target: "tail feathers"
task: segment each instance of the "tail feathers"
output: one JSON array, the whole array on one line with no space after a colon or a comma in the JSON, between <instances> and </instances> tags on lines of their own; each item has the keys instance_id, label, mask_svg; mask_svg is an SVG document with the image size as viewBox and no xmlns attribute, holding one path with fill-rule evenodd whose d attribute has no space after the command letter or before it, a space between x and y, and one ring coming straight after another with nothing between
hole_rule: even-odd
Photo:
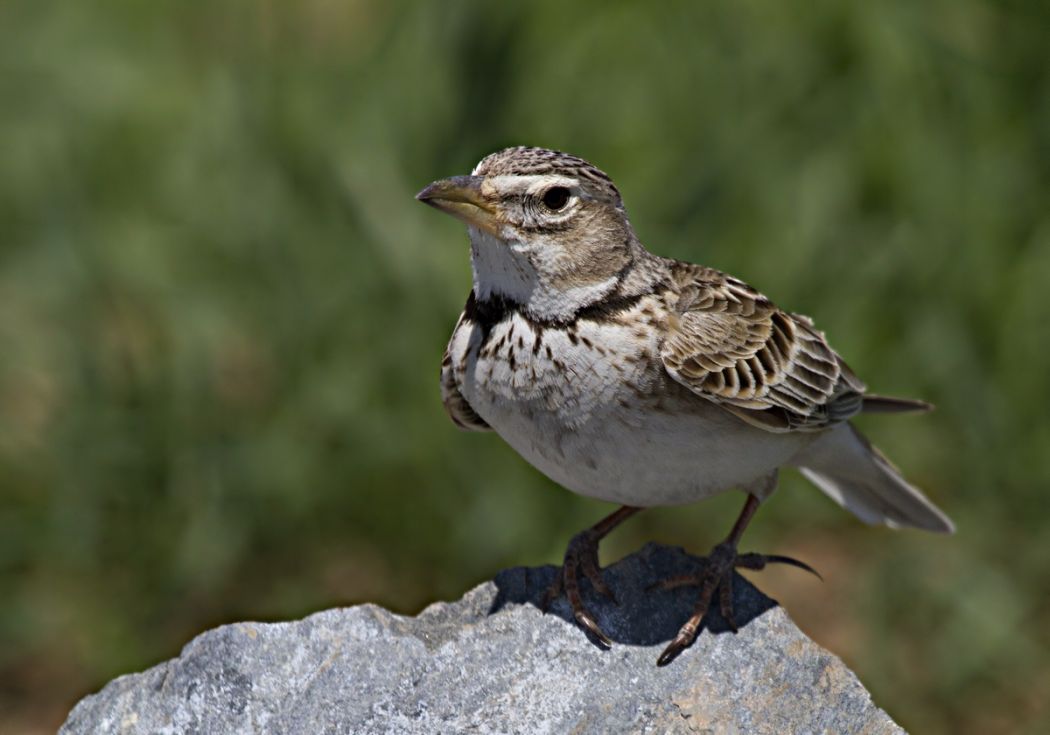
<instances>
[{"instance_id":1,"label":"tail feathers","mask_svg":"<svg viewBox=\"0 0 1050 735\"><path fill-rule=\"evenodd\" d=\"M802 452L796 460L802 474L830 497L868 524L884 524L893 528L912 527L935 532L954 533L953 522L917 489L908 483L897 469L850 424L843 423L825 433Z\"/></svg>"},{"instance_id":2,"label":"tail feathers","mask_svg":"<svg viewBox=\"0 0 1050 735\"><path fill-rule=\"evenodd\" d=\"M921 400L900 398L870 394L863 395L862 412L867 413L927 412L934 409L933 404Z\"/></svg>"}]
</instances>

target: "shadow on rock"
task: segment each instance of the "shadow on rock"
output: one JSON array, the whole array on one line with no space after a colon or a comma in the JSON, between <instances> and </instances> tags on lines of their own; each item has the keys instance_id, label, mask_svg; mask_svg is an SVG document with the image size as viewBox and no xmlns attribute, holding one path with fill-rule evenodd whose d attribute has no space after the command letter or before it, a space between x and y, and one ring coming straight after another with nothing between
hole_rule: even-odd
<instances>
[{"instance_id":1,"label":"shadow on rock","mask_svg":"<svg viewBox=\"0 0 1050 735\"><path fill-rule=\"evenodd\" d=\"M698 592L696 587L646 591L651 586L671 577L695 572L703 568L704 559L686 553L683 549L651 543L602 571L617 599L618 604L595 592L587 579L581 578L581 591L585 603L605 633L616 643L647 646L670 641L692 613ZM538 609L559 568L548 565L534 568L521 567L503 571L494 580L498 592L487 614L496 614L507 604L530 604ZM740 575L735 573L733 583L734 616L741 629L777 604ZM717 634L731 631L714 604L702 630ZM563 596L551 604L548 613L576 625L568 601Z\"/></svg>"}]
</instances>

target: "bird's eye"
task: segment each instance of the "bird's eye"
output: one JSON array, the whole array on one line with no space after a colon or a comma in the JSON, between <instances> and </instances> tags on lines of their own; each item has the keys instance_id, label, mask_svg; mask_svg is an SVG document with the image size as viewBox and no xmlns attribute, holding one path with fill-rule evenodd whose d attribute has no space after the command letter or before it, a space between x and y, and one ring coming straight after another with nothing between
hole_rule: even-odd
<instances>
[{"instance_id":1,"label":"bird's eye","mask_svg":"<svg viewBox=\"0 0 1050 735\"><path fill-rule=\"evenodd\" d=\"M570 197L570 190L564 187L557 186L549 189L543 194L542 200L544 205L551 211L558 211L565 207Z\"/></svg>"}]
</instances>

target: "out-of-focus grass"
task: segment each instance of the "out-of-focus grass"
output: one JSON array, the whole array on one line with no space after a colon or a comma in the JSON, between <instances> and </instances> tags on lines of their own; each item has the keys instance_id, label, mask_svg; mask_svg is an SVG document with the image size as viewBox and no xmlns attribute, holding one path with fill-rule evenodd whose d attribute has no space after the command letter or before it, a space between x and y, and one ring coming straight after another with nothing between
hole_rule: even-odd
<instances>
[{"instance_id":1,"label":"out-of-focus grass","mask_svg":"<svg viewBox=\"0 0 1050 735\"><path fill-rule=\"evenodd\" d=\"M864 428L957 520L960 532L952 539L866 528L793 477L763 511L746 539L750 547L799 553L827 573L824 586L777 571L762 578L810 633L845 657L892 715L919 732L1040 732L1050 727L1048 657L1050 374L1050 15L1040 3L962 1L786 4L770 0L717 4L533 3L223 2L78 3L7 0L0 13L0 731L52 730L74 700L113 676L157 662L205 627L229 620L287 618L367 598L408 612L437 597L453 597L503 566L556 561L569 535L608 510L552 486L492 435L462 435L445 420L435 384L440 353L470 284L462 228L413 202L412 194L434 177L467 172L477 158L503 145L531 142L589 157L617 178L643 241L658 252L730 269L793 310L810 313L874 390L930 398L940 409L928 417L865 419ZM653 538L703 551L726 531L740 499L732 496L687 509L645 513L609 540L609 559Z\"/></svg>"}]
</instances>

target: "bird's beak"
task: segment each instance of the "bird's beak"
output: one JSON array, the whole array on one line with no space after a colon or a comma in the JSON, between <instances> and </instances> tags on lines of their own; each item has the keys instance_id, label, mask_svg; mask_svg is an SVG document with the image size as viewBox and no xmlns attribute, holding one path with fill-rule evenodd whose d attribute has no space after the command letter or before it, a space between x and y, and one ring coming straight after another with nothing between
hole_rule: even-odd
<instances>
[{"instance_id":1,"label":"bird's beak","mask_svg":"<svg viewBox=\"0 0 1050 735\"><path fill-rule=\"evenodd\" d=\"M453 216L468 224L495 234L499 225L496 208L482 193L482 184L485 178L478 176L457 176L436 181L425 188L416 195L416 199Z\"/></svg>"}]
</instances>

